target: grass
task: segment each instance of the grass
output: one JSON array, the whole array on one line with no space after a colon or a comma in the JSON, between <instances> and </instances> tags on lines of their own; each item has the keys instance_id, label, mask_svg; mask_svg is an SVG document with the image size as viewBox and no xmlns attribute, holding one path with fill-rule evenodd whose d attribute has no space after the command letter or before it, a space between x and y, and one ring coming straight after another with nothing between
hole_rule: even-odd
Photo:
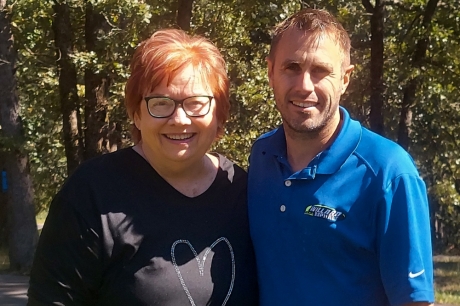
<instances>
[{"instance_id":1,"label":"grass","mask_svg":"<svg viewBox=\"0 0 460 306\"><path fill-rule=\"evenodd\" d=\"M36 217L37 224L44 224L45 220L47 216L48 211L43 211L39 213Z\"/></svg>"},{"instance_id":2,"label":"grass","mask_svg":"<svg viewBox=\"0 0 460 306\"><path fill-rule=\"evenodd\" d=\"M460 256L448 256L438 255L434 257L434 268L435 290L435 295L436 303L453 305L460 306Z\"/></svg>"}]
</instances>

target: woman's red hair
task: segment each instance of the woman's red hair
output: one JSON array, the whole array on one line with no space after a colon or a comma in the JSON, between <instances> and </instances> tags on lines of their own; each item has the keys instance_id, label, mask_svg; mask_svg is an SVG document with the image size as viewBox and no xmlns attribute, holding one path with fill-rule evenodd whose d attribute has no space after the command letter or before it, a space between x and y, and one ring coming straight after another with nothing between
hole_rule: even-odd
<instances>
[{"instance_id":1,"label":"woman's red hair","mask_svg":"<svg viewBox=\"0 0 460 306\"><path fill-rule=\"evenodd\" d=\"M203 82L209 86L212 91L216 104L216 116L219 123L217 134L219 138L223 133L223 127L228 117L230 108L229 97L229 82L226 70L226 64L218 48L207 39L200 36L191 36L179 29L164 29L156 32L149 38L141 43L137 48L133 56L130 66L131 73L125 88L125 104L129 118L132 120L146 94L153 91L166 77L169 83L181 70L189 65L193 66L198 74L203 78ZM141 132L133 124L132 131L132 137L135 144L141 140Z\"/></svg>"}]
</instances>

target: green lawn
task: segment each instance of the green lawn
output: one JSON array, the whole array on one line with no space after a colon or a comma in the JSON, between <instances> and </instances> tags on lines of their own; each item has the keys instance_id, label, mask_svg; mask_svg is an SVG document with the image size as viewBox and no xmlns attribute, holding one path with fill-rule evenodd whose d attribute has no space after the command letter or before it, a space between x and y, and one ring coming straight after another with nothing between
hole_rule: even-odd
<instances>
[{"instance_id":1,"label":"green lawn","mask_svg":"<svg viewBox=\"0 0 460 306\"><path fill-rule=\"evenodd\" d=\"M442 304L456 305L460 305L460 256L447 256L439 255L434 257L434 266L435 284L436 302Z\"/></svg>"},{"instance_id":2,"label":"green lawn","mask_svg":"<svg viewBox=\"0 0 460 306\"><path fill-rule=\"evenodd\" d=\"M48 211L44 211L40 212L36 217L36 220L37 224L44 224L45 221L48 213Z\"/></svg>"}]
</instances>

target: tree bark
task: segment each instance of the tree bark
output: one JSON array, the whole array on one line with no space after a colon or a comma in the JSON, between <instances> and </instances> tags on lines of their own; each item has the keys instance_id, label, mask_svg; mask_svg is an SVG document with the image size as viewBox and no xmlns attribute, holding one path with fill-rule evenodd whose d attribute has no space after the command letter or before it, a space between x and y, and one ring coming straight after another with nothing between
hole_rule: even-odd
<instances>
[{"instance_id":1,"label":"tree bark","mask_svg":"<svg viewBox=\"0 0 460 306\"><path fill-rule=\"evenodd\" d=\"M368 12L372 14L370 19L371 29L371 49L370 72L370 116L369 118L371 130L381 135L384 135L384 117L383 112L385 85L383 80L384 62L384 17L385 7L383 1L379 0L376 0L373 7L368 0L363 0L363 4Z\"/></svg>"},{"instance_id":2,"label":"tree bark","mask_svg":"<svg viewBox=\"0 0 460 306\"><path fill-rule=\"evenodd\" d=\"M71 57L73 53L73 31L71 27L69 6L65 2L61 3L55 1L53 7L54 12L53 29L55 37L55 42L57 62L59 77L59 86L61 109L63 121L63 131L65 152L67 160L67 171L69 176L77 168L82 159L82 151L83 145L81 141L81 125L79 107L79 100L77 90L77 75L76 68L72 61Z\"/></svg>"},{"instance_id":3,"label":"tree bark","mask_svg":"<svg viewBox=\"0 0 460 306\"><path fill-rule=\"evenodd\" d=\"M84 157L87 159L106 153L107 151L103 145L107 141L103 129L107 127L106 122L109 91L111 80L107 73L102 72L96 73L93 71L93 67L89 66L85 71L85 152ZM87 52L94 52L99 55L97 44L97 33L104 30L104 26L106 22L104 18L101 14L95 12L91 2L87 0L86 4L85 37L86 48Z\"/></svg>"},{"instance_id":4,"label":"tree bark","mask_svg":"<svg viewBox=\"0 0 460 306\"><path fill-rule=\"evenodd\" d=\"M6 172L6 158L5 153L2 149L4 148L0 143L0 172L1 170L0 182L2 187L0 190L0 250L7 247L8 243L7 214L8 216L7 205L7 190L3 188L7 185L6 177L3 177ZM1 119L0 122L1 125Z\"/></svg>"},{"instance_id":5,"label":"tree bark","mask_svg":"<svg viewBox=\"0 0 460 306\"><path fill-rule=\"evenodd\" d=\"M107 126L106 133L107 136L105 138L106 140L102 146L106 148L107 152L112 152L116 151L122 147L122 128L121 124L117 122L117 123L112 122Z\"/></svg>"},{"instance_id":6,"label":"tree bark","mask_svg":"<svg viewBox=\"0 0 460 306\"><path fill-rule=\"evenodd\" d=\"M178 25L181 29L185 31L189 31L191 22L193 5L193 0L178 0L178 6L176 18L176 21Z\"/></svg>"},{"instance_id":7,"label":"tree bark","mask_svg":"<svg viewBox=\"0 0 460 306\"><path fill-rule=\"evenodd\" d=\"M403 98L400 113L400 117L398 131L398 142L404 149L408 150L410 145L411 140L410 136L412 120L412 108L416 101L416 93L418 89L420 81L420 76L416 76L409 79L403 91ZM428 46L430 32L429 30L433 16L436 10L439 0L429 0L424 13L422 24L422 28L424 32L423 36L418 39L412 59L411 64L414 69L419 69L423 64Z\"/></svg>"},{"instance_id":8,"label":"tree bark","mask_svg":"<svg viewBox=\"0 0 460 306\"><path fill-rule=\"evenodd\" d=\"M24 138L21 120L19 114L19 103L16 88L15 70L16 54L13 44L14 40L11 29L10 16L6 7L6 0L0 0L0 121L3 135L9 142L3 148L5 152L5 170L7 174L8 185L7 194L7 220L10 269L28 273L32 265L35 248L38 240L38 232L35 218L34 193L28 166L28 155L23 151L24 143Z\"/></svg>"}]
</instances>

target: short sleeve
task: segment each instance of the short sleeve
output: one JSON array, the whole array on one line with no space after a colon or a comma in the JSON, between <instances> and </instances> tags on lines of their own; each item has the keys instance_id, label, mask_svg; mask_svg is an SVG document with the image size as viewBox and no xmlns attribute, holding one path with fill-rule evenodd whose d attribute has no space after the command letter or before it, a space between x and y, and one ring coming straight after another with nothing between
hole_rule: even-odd
<instances>
[{"instance_id":1,"label":"short sleeve","mask_svg":"<svg viewBox=\"0 0 460 306\"><path fill-rule=\"evenodd\" d=\"M403 174L394 179L385 190L385 195L380 206L378 225L378 251L382 281L391 305L401 305L405 303L421 301L434 302L433 281L433 272L431 238L429 211L425 185L421 178L415 175Z\"/></svg>"}]
</instances>

